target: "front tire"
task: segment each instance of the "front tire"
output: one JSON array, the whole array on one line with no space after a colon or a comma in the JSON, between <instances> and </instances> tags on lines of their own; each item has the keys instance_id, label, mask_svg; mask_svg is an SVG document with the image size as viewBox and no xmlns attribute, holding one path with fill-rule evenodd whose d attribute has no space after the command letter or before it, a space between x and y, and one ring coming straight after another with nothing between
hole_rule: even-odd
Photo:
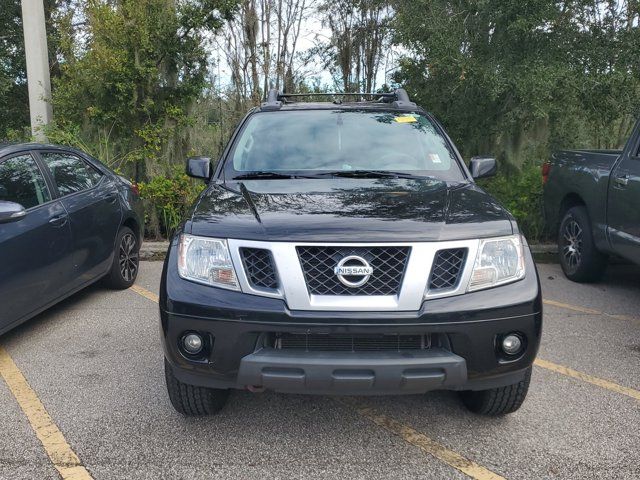
<instances>
[{"instance_id":1,"label":"front tire","mask_svg":"<svg viewBox=\"0 0 640 480\"><path fill-rule=\"evenodd\" d=\"M227 401L229 394L229 390L208 388L195 386L183 383L176 378L170 365L165 358L165 376L168 394L172 405L176 411L186 416L200 416L216 414L223 408Z\"/></svg>"},{"instance_id":2,"label":"front tire","mask_svg":"<svg viewBox=\"0 0 640 480\"><path fill-rule=\"evenodd\" d=\"M118 290L126 289L132 286L136 280L139 268L139 252L140 244L135 234L130 228L123 226L118 233L116 241L116 247L111 268L105 279L105 284L110 288Z\"/></svg>"},{"instance_id":3,"label":"front tire","mask_svg":"<svg viewBox=\"0 0 640 480\"><path fill-rule=\"evenodd\" d=\"M562 269L566 277L573 281L583 283L598 281L604 273L607 263L607 257L597 250L592 234L591 223L586 208L582 206L577 206L569 209L565 214L560 224L558 235L559 258Z\"/></svg>"},{"instance_id":4,"label":"front tire","mask_svg":"<svg viewBox=\"0 0 640 480\"><path fill-rule=\"evenodd\" d=\"M529 367L523 380L514 384L487 390L475 391L464 391L460 393L462 401L469 411L482 415L493 416L499 416L515 412L520 408L526 397L530 383L532 367Z\"/></svg>"}]
</instances>

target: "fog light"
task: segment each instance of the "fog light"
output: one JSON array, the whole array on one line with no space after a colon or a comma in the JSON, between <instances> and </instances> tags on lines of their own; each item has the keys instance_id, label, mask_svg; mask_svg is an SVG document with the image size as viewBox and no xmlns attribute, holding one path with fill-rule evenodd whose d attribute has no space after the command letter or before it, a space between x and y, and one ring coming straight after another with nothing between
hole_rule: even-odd
<instances>
[{"instance_id":1,"label":"fog light","mask_svg":"<svg viewBox=\"0 0 640 480\"><path fill-rule=\"evenodd\" d=\"M502 340L502 344L501 345L502 349L505 353L509 355L513 355L517 354L521 351L523 343L519 335L514 334L510 334L505 336Z\"/></svg>"},{"instance_id":2,"label":"fog light","mask_svg":"<svg viewBox=\"0 0 640 480\"><path fill-rule=\"evenodd\" d=\"M189 333L183 337L182 344L183 342L183 347L187 353L192 354L190 355L195 355L201 352L203 348L203 340L201 336L197 334L193 333Z\"/></svg>"}]
</instances>

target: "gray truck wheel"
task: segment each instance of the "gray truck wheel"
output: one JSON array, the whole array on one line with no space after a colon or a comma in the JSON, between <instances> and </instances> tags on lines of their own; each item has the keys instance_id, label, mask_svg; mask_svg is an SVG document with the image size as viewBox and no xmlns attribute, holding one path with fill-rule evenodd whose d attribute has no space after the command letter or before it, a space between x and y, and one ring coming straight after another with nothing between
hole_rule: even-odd
<instances>
[{"instance_id":1,"label":"gray truck wheel","mask_svg":"<svg viewBox=\"0 0 640 480\"><path fill-rule=\"evenodd\" d=\"M569 209L565 214L560 224L558 235L559 258L561 266L566 277L573 281L582 283L598 281L604 273L607 263L607 257L597 250L593 238L590 220L586 208L582 206L577 206Z\"/></svg>"},{"instance_id":2,"label":"gray truck wheel","mask_svg":"<svg viewBox=\"0 0 640 480\"><path fill-rule=\"evenodd\" d=\"M526 397L529 388L532 368L530 366L523 380L515 384L487 390L475 391L464 391L460 393L464 405L471 411L478 414L490 416L497 416L512 413L519 409Z\"/></svg>"},{"instance_id":3,"label":"gray truck wheel","mask_svg":"<svg viewBox=\"0 0 640 480\"><path fill-rule=\"evenodd\" d=\"M171 367L165 359L165 376L168 394L173 407L180 413L186 416L196 416L211 415L217 413L223 408L227 401L229 394L229 390L205 388L182 383L174 375Z\"/></svg>"}]
</instances>

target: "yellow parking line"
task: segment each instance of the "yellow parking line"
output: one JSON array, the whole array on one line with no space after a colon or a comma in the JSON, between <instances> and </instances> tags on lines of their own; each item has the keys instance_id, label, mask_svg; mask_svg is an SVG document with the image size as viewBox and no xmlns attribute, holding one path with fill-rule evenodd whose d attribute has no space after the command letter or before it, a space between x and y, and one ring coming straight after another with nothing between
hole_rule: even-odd
<instances>
[{"instance_id":1,"label":"yellow parking line","mask_svg":"<svg viewBox=\"0 0 640 480\"><path fill-rule=\"evenodd\" d=\"M600 315L620 320L629 321L640 321L640 318L619 314L612 314L593 309L588 308L556 301L547 299L544 299L543 302L545 305L549 305L560 308L574 311L587 314L596 315Z\"/></svg>"},{"instance_id":2,"label":"yellow parking line","mask_svg":"<svg viewBox=\"0 0 640 480\"><path fill-rule=\"evenodd\" d=\"M547 299L543 299L543 303L547 305L551 305L556 307L570 310L588 314L593 314L598 315L603 313L599 311L579 306L564 303Z\"/></svg>"},{"instance_id":3,"label":"yellow parking line","mask_svg":"<svg viewBox=\"0 0 640 480\"><path fill-rule=\"evenodd\" d=\"M92 480L91 476L65 439L62 433L53 421L35 392L29 385L25 378L6 350L0 346L0 373L19 405L44 448L49 458L63 480Z\"/></svg>"},{"instance_id":4,"label":"yellow parking line","mask_svg":"<svg viewBox=\"0 0 640 480\"><path fill-rule=\"evenodd\" d=\"M159 303L159 296L156 294L151 292L143 287L136 285L134 285L129 288L137 293L142 296L156 303Z\"/></svg>"},{"instance_id":5,"label":"yellow parking line","mask_svg":"<svg viewBox=\"0 0 640 480\"><path fill-rule=\"evenodd\" d=\"M640 391L619 385L613 382L583 373L562 365L556 364L540 358L535 360L535 365L548 370L586 382L614 392L629 396L636 399L640 400ZM580 307L553 301L545 300L545 303L570 309L592 314L603 314L600 312ZM136 293L157 303L158 303L158 296L142 287L135 285L132 288Z\"/></svg>"},{"instance_id":6,"label":"yellow parking line","mask_svg":"<svg viewBox=\"0 0 640 480\"><path fill-rule=\"evenodd\" d=\"M352 408L360 415L393 434L401 438L408 443L419 448L424 452L432 456L472 478L478 480L504 480L504 477L501 476L451 450L420 432L392 418L378 412L374 409L361 404L356 400L348 398L344 398L336 401Z\"/></svg>"},{"instance_id":7,"label":"yellow parking line","mask_svg":"<svg viewBox=\"0 0 640 480\"><path fill-rule=\"evenodd\" d=\"M562 365L538 358L535 361L535 365L545 369L589 383L608 390L628 396L637 400L640 400L640 391L625 387L610 381L568 368Z\"/></svg>"}]
</instances>

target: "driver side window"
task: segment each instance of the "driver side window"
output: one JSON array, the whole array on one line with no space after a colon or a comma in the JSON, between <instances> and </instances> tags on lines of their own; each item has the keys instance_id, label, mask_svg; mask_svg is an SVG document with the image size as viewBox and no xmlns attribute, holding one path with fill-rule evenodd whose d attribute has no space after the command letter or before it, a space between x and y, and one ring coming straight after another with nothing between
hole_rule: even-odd
<instances>
[{"instance_id":1,"label":"driver side window","mask_svg":"<svg viewBox=\"0 0 640 480\"><path fill-rule=\"evenodd\" d=\"M37 164L30 154L25 154L13 157L0 162L0 200L17 203L28 209L47 202L51 200L51 196L44 177Z\"/></svg>"}]
</instances>

